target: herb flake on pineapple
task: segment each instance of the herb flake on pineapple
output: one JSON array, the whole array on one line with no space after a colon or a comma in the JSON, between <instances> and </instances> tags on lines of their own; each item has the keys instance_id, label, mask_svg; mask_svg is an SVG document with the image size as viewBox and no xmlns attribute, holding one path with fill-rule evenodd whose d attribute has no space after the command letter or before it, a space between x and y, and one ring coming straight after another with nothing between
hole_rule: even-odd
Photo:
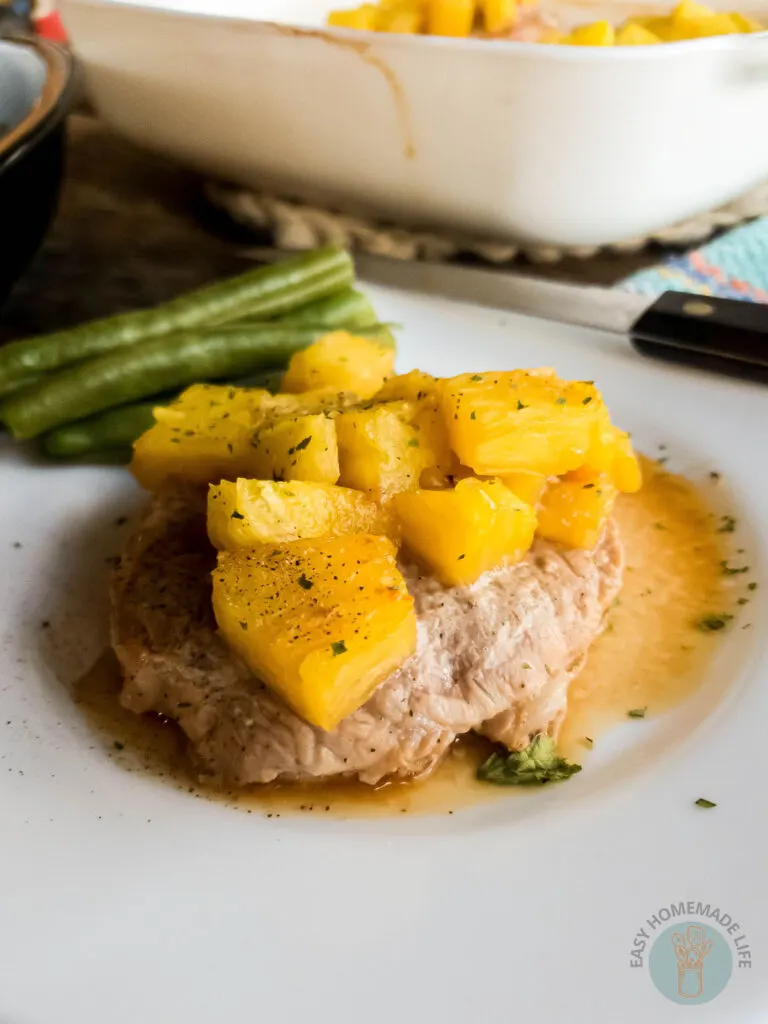
<instances>
[{"instance_id":1,"label":"herb flake on pineapple","mask_svg":"<svg viewBox=\"0 0 768 1024\"><path fill-rule=\"evenodd\" d=\"M629 718L642 719L646 717L647 706L646 707L631 709L627 712Z\"/></svg>"},{"instance_id":2,"label":"herb flake on pineapple","mask_svg":"<svg viewBox=\"0 0 768 1024\"><path fill-rule=\"evenodd\" d=\"M707 809L715 808L717 805L716 803L708 799L703 797L699 797L695 802L696 806Z\"/></svg>"},{"instance_id":3,"label":"herb flake on pineapple","mask_svg":"<svg viewBox=\"0 0 768 1024\"><path fill-rule=\"evenodd\" d=\"M315 585L312 581L308 579L304 573L302 573L298 580L299 586L306 590L310 590Z\"/></svg>"},{"instance_id":4,"label":"herb flake on pineapple","mask_svg":"<svg viewBox=\"0 0 768 1024\"><path fill-rule=\"evenodd\" d=\"M336 641L331 644L331 647L334 657L338 656L342 654L347 653L347 649L346 644L344 640L339 640L341 641Z\"/></svg>"}]
</instances>

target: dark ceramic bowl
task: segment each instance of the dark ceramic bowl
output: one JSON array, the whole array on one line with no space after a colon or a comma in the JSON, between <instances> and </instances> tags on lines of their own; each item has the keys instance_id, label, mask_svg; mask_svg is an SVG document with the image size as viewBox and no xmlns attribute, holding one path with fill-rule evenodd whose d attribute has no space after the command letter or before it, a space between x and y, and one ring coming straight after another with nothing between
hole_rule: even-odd
<instances>
[{"instance_id":1,"label":"dark ceramic bowl","mask_svg":"<svg viewBox=\"0 0 768 1024\"><path fill-rule=\"evenodd\" d=\"M74 97L74 65L72 56L65 49L41 40L19 41L0 40L0 302L4 299L41 244L56 210L62 177L65 145L65 118Z\"/></svg>"}]
</instances>

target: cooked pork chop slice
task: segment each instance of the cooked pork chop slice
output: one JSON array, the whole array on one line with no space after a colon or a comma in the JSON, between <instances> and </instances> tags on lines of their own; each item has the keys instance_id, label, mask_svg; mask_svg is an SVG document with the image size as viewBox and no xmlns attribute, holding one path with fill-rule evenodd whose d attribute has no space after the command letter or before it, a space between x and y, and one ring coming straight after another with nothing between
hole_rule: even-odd
<instances>
[{"instance_id":1,"label":"cooked pork chop slice","mask_svg":"<svg viewBox=\"0 0 768 1024\"><path fill-rule=\"evenodd\" d=\"M595 552L564 551L539 540L521 564L487 573L471 586L447 588L408 565L404 570L418 613L418 651L382 684L366 704L328 733L305 722L245 667L218 635L211 608L211 572L216 560L205 533L205 499L199 492L178 490L156 497L143 523L129 543L113 582L113 644L124 669L123 704L134 712L157 711L176 719L189 738L199 770L228 783L244 784L350 775L372 785L387 777L420 776L435 767L458 735L476 729L519 749L541 730L556 734L566 706L568 684L602 626L603 615L620 588L623 559L617 528L611 523Z\"/></svg>"}]
</instances>

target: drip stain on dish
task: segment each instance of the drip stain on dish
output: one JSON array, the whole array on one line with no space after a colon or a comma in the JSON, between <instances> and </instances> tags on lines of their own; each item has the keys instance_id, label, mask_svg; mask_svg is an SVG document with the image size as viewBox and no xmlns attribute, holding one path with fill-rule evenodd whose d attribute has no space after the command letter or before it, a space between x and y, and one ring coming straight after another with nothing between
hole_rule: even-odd
<instances>
[{"instance_id":1,"label":"drip stain on dish","mask_svg":"<svg viewBox=\"0 0 768 1024\"><path fill-rule=\"evenodd\" d=\"M585 668L569 687L569 706L558 745L564 756L588 767L589 751L608 728L628 721L630 710L645 708L645 718L664 712L690 696L702 678L719 631L698 628L708 618L747 612L750 575L730 575L723 570L729 556L724 520L711 512L704 489L643 459L644 485L640 493L620 496L615 511L625 549L627 566L621 595L609 612L605 631L592 645ZM155 714L138 716L119 706L120 670L115 656L108 651L77 685L77 700L92 725L104 736L111 755L127 770L157 775L196 796L226 803L242 811L275 817L291 814L316 814L340 817L394 816L400 814L449 814L468 806L510 796L514 788L493 786L476 780L476 769L494 747L486 740L472 735L458 740L441 766L425 781L396 783L375 788L356 782L267 785L221 791L196 780L187 757L185 738L176 724Z\"/></svg>"}]
</instances>

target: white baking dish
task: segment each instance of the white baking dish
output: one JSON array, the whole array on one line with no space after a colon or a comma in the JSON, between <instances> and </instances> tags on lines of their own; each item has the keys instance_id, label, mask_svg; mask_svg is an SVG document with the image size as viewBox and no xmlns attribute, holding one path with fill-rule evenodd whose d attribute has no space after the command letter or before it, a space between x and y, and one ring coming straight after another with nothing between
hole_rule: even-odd
<instances>
[{"instance_id":1,"label":"white baking dish","mask_svg":"<svg viewBox=\"0 0 768 1024\"><path fill-rule=\"evenodd\" d=\"M603 244L643 234L726 201L768 175L768 36L722 37L660 46L607 49L369 34L321 28L324 15L338 0L157 0L61 0L63 18L85 66L92 97L103 119L134 141L220 178L422 226L441 226L491 238L560 245Z\"/></svg>"}]
</instances>

